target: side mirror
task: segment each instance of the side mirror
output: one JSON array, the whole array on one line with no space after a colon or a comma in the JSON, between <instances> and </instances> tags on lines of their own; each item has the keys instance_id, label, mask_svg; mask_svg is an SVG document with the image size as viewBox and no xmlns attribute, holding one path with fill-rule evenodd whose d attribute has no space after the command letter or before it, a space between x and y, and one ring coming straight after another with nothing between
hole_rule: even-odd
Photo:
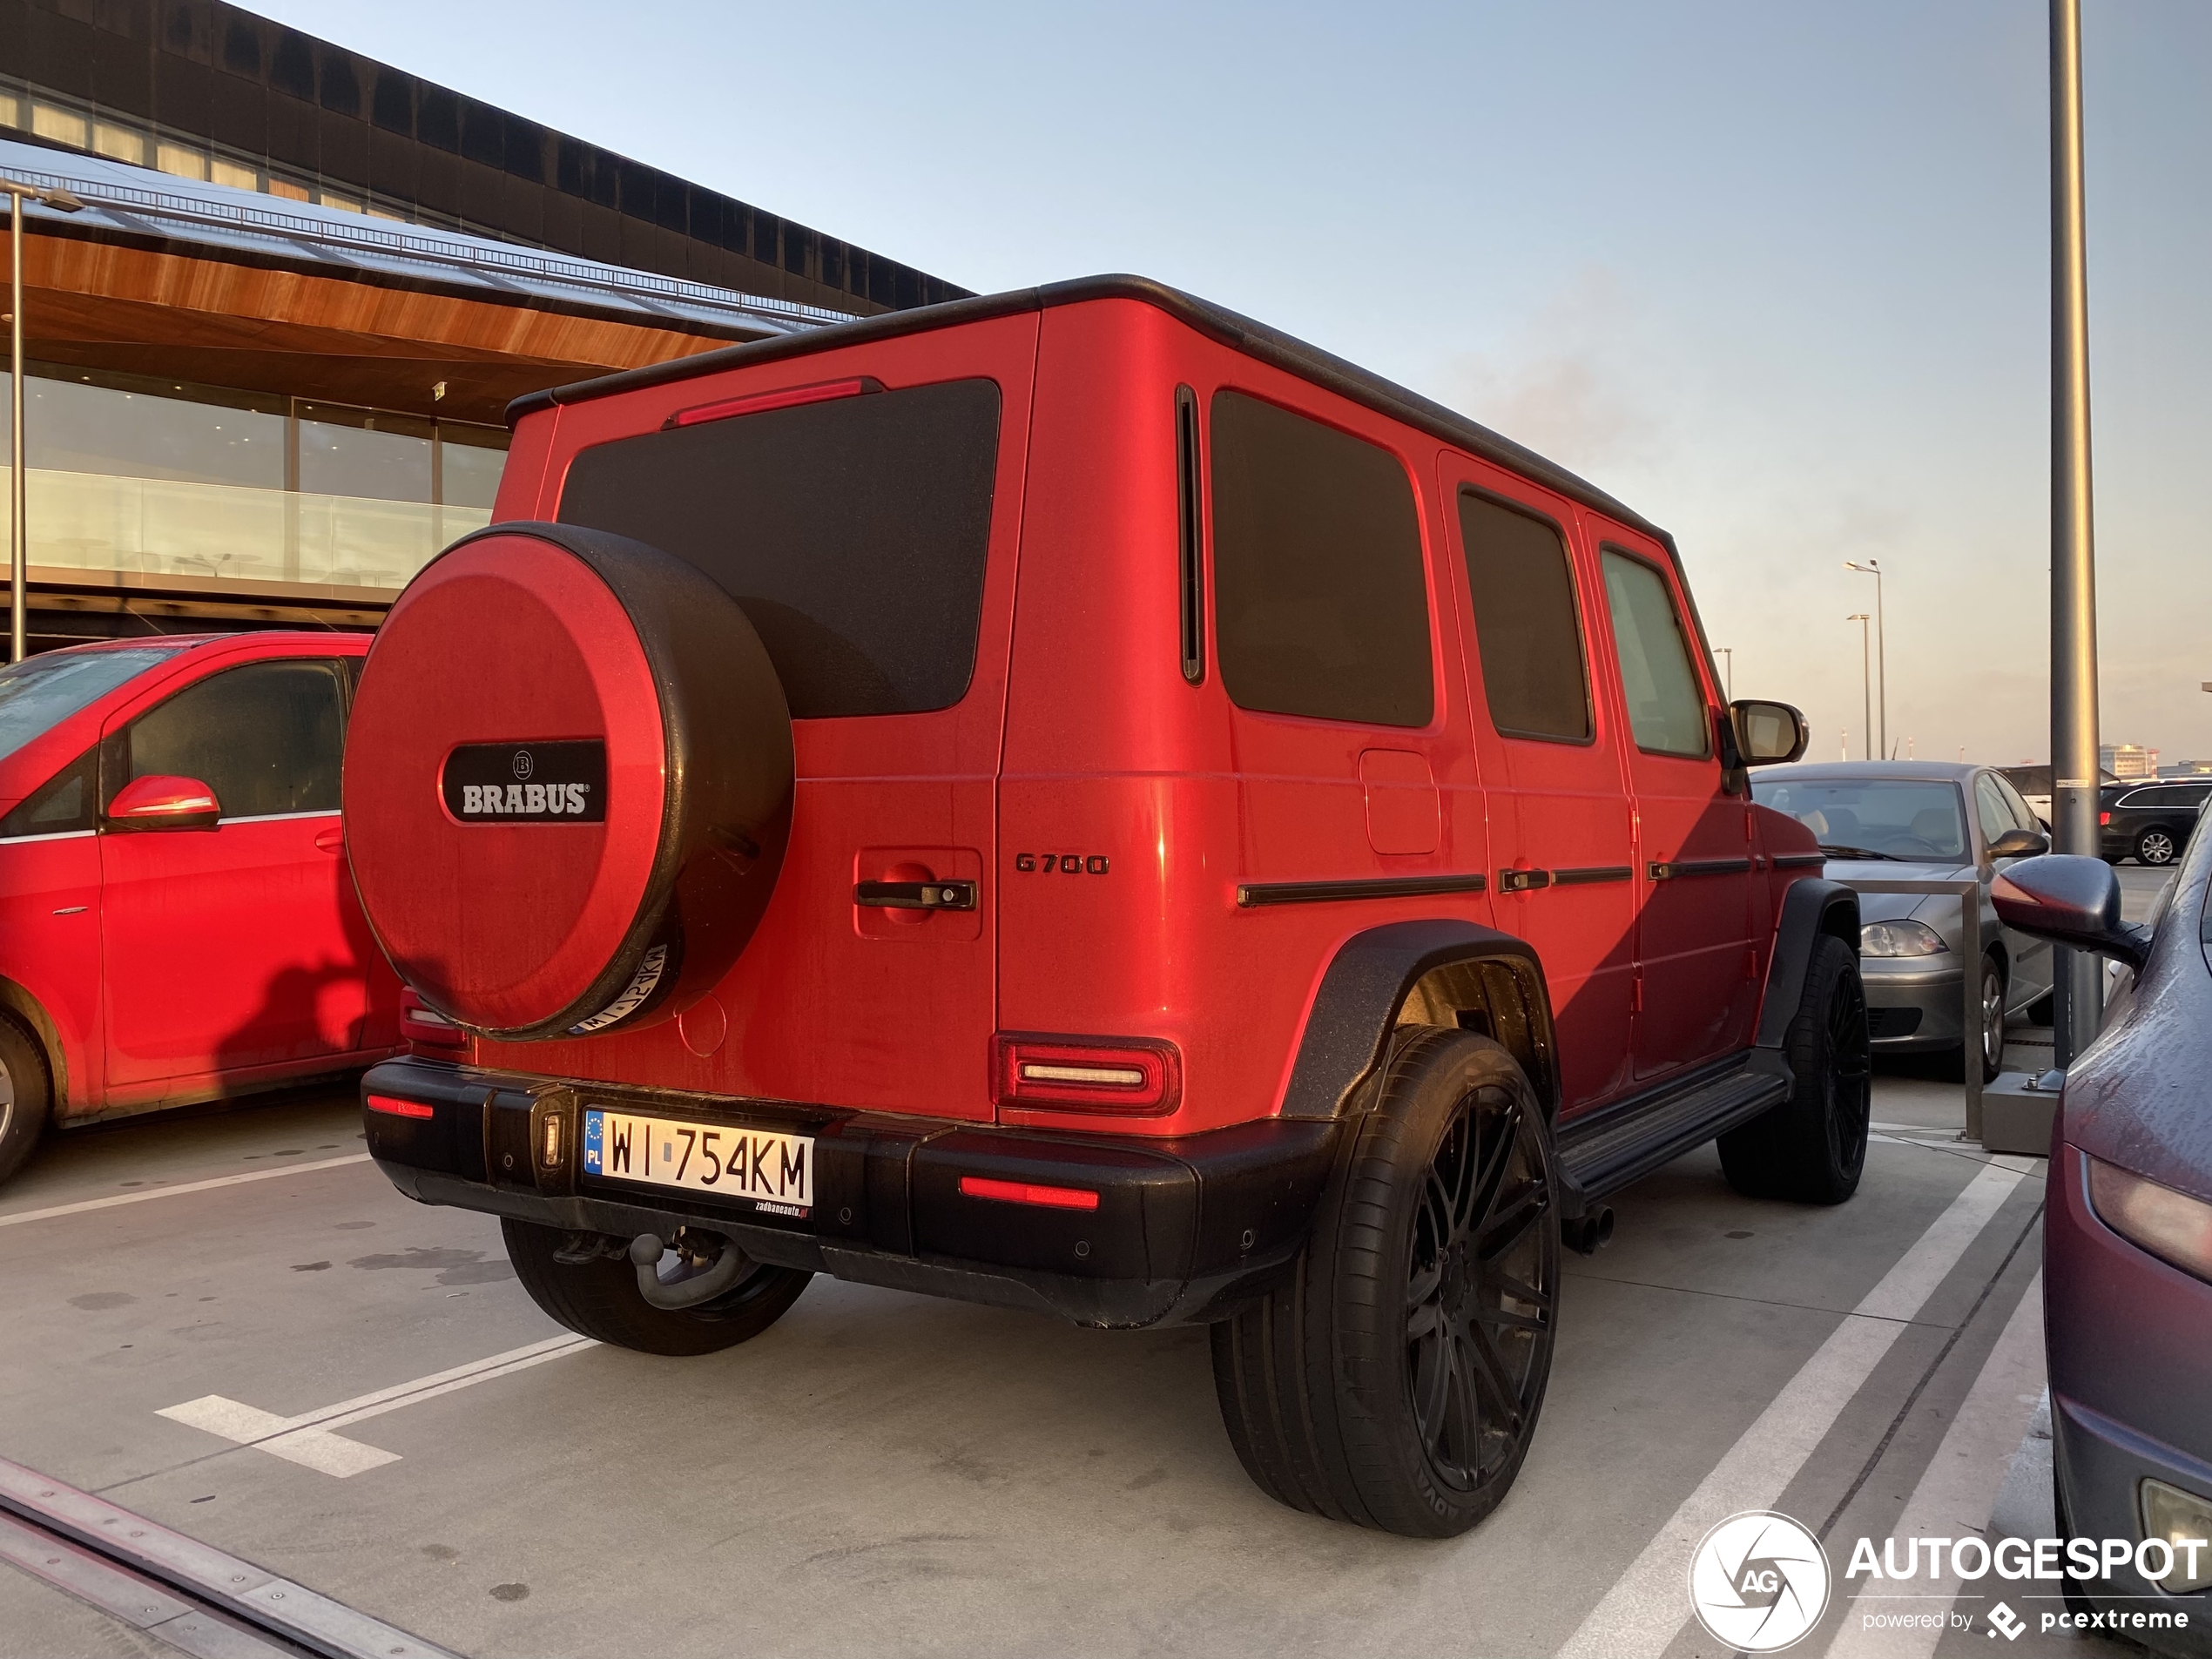
<instances>
[{"instance_id":1,"label":"side mirror","mask_svg":"<svg viewBox=\"0 0 2212 1659\"><path fill-rule=\"evenodd\" d=\"M118 830L142 831L215 828L221 814L220 804L211 787L200 780L176 776L150 775L135 779L117 792L105 814L111 827Z\"/></svg>"},{"instance_id":2,"label":"side mirror","mask_svg":"<svg viewBox=\"0 0 2212 1659\"><path fill-rule=\"evenodd\" d=\"M2023 933L2110 957L2138 970L2149 955L2151 930L2121 920L2121 894L2116 875L2102 860L2084 855L2045 855L2024 860L1995 875L1989 892L2000 921Z\"/></svg>"},{"instance_id":3,"label":"side mirror","mask_svg":"<svg viewBox=\"0 0 2212 1659\"><path fill-rule=\"evenodd\" d=\"M2006 832L1989 845L1988 853L1992 859L2026 859L2048 854L2051 842L2047 835L2032 830L2016 828Z\"/></svg>"},{"instance_id":4,"label":"side mirror","mask_svg":"<svg viewBox=\"0 0 2212 1659\"><path fill-rule=\"evenodd\" d=\"M1790 763L1800 759L1809 744L1811 734L1804 716L1795 706L1778 702L1745 699L1731 703L1730 711L1739 754L1746 765Z\"/></svg>"}]
</instances>

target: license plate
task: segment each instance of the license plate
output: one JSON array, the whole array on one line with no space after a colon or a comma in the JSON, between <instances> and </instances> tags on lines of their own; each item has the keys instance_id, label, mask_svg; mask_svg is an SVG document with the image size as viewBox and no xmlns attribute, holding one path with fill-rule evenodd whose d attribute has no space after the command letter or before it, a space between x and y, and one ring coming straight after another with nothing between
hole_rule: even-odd
<instances>
[{"instance_id":1,"label":"license plate","mask_svg":"<svg viewBox=\"0 0 2212 1659\"><path fill-rule=\"evenodd\" d=\"M584 1113L583 1174L753 1200L756 1208L780 1214L804 1215L813 1205L813 1140L806 1136L589 1109Z\"/></svg>"}]
</instances>

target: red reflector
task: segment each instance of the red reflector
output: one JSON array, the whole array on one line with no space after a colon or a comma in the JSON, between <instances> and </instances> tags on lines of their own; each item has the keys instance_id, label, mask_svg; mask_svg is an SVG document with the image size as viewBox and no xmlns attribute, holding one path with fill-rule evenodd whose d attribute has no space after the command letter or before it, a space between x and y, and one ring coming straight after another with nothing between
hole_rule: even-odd
<instances>
[{"instance_id":1,"label":"red reflector","mask_svg":"<svg viewBox=\"0 0 2212 1659\"><path fill-rule=\"evenodd\" d=\"M667 422L670 427L681 428L739 415L842 398L882 389L880 382L865 376L807 385L723 400L679 411Z\"/></svg>"},{"instance_id":2,"label":"red reflector","mask_svg":"<svg viewBox=\"0 0 2212 1659\"><path fill-rule=\"evenodd\" d=\"M1002 1104L1109 1113L1160 1114L1173 1111L1180 1098L1180 1055L1172 1043L1144 1039L1096 1039L1001 1034L998 1038L997 1095Z\"/></svg>"},{"instance_id":3,"label":"red reflector","mask_svg":"<svg viewBox=\"0 0 2212 1659\"><path fill-rule=\"evenodd\" d=\"M1096 1191L1064 1188L963 1175L959 1181L959 1190L967 1197L1046 1207L1096 1211L1101 1198Z\"/></svg>"},{"instance_id":4,"label":"red reflector","mask_svg":"<svg viewBox=\"0 0 2212 1659\"><path fill-rule=\"evenodd\" d=\"M366 1104L368 1110L414 1119L430 1120L435 1115L435 1107L428 1103L372 1094L366 1096Z\"/></svg>"}]
</instances>

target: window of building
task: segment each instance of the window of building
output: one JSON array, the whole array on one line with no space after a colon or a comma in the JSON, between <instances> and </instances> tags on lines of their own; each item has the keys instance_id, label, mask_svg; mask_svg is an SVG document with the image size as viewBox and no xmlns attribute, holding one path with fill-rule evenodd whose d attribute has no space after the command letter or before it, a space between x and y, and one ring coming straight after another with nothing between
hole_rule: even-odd
<instances>
[{"instance_id":1,"label":"window of building","mask_svg":"<svg viewBox=\"0 0 2212 1659\"><path fill-rule=\"evenodd\" d=\"M1646 562L1607 548L1602 558L1610 617L1632 734L1639 748L1649 752L1702 759L1710 752L1710 738L1706 705L1693 668L1684 631L1663 576Z\"/></svg>"},{"instance_id":2,"label":"window of building","mask_svg":"<svg viewBox=\"0 0 2212 1659\"><path fill-rule=\"evenodd\" d=\"M299 488L308 493L401 502L431 502L434 423L414 417L376 411L304 402L299 405Z\"/></svg>"},{"instance_id":3,"label":"window of building","mask_svg":"<svg viewBox=\"0 0 2212 1659\"><path fill-rule=\"evenodd\" d=\"M1211 467L1217 652L1224 686L1238 705L1253 711L1396 726L1425 726L1433 714L1433 667L1426 586L1415 501L1405 469L1388 450L1256 398L1225 389L1211 403Z\"/></svg>"},{"instance_id":4,"label":"window of building","mask_svg":"<svg viewBox=\"0 0 2212 1659\"><path fill-rule=\"evenodd\" d=\"M1584 743L1593 736L1585 658L1568 550L1555 523L1470 489L1460 493L1459 514L1485 690L1493 724L1504 735Z\"/></svg>"},{"instance_id":5,"label":"window of building","mask_svg":"<svg viewBox=\"0 0 2212 1659\"><path fill-rule=\"evenodd\" d=\"M178 692L112 737L104 775L110 799L126 781L153 774L195 779L212 788L226 820L339 809L343 729L340 683L334 662L318 658L255 663L219 672Z\"/></svg>"},{"instance_id":6,"label":"window of building","mask_svg":"<svg viewBox=\"0 0 2212 1659\"><path fill-rule=\"evenodd\" d=\"M504 429L438 422L439 464L436 499L442 503L489 510L493 506L509 446L509 435Z\"/></svg>"},{"instance_id":7,"label":"window of building","mask_svg":"<svg viewBox=\"0 0 2212 1659\"><path fill-rule=\"evenodd\" d=\"M559 518L634 537L685 558L738 598L761 637L798 718L901 713L946 708L961 698L974 671L995 483L1001 400L995 382L977 378L855 396L706 422L587 448L570 465Z\"/></svg>"},{"instance_id":8,"label":"window of building","mask_svg":"<svg viewBox=\"0 0 2212 1659\"><path fill-rule=\"evenodd\" d=\"M285 480L286 400L143 376L41 364L26 377L26 441L33 469L281 489ZM0 408L0 439L6 434L7 411Z\"/></svg>"}]
</instances>

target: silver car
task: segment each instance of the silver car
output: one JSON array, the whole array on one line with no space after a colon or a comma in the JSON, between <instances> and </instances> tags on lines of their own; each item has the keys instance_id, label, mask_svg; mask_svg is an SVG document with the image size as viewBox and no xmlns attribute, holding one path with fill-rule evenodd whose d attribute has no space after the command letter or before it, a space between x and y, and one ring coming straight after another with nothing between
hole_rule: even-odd
<instances>
[{"instance_id":1,"label":"silver car","mask_svg":"<svg viewBox=\"0 0 2212 1659\"><path fill-rule=\"evenodd\" d=\"M1829 860L1824 874L1847 885L1886 877L1979 880L1981 921L1975 953L1982 989L1979 1045L1985 1079L1995 1077L2001 1061L2005 1021L2009 1015L2044 1018L2054 975L2051 946L2001 925L1988 895L1992 876L2015 860L2048 852L2049 840L2036 816L2001 772L1978 765L1934 762L1867 762L1778 765L1753 773L1752 792L1758 803L1791 814L1813 830ZM1872 1045L1877 1051L1963 1050L1958 901L1951 897L1869 894L1861 898L1861 963Z\"/></svg>"}]
</instances>

